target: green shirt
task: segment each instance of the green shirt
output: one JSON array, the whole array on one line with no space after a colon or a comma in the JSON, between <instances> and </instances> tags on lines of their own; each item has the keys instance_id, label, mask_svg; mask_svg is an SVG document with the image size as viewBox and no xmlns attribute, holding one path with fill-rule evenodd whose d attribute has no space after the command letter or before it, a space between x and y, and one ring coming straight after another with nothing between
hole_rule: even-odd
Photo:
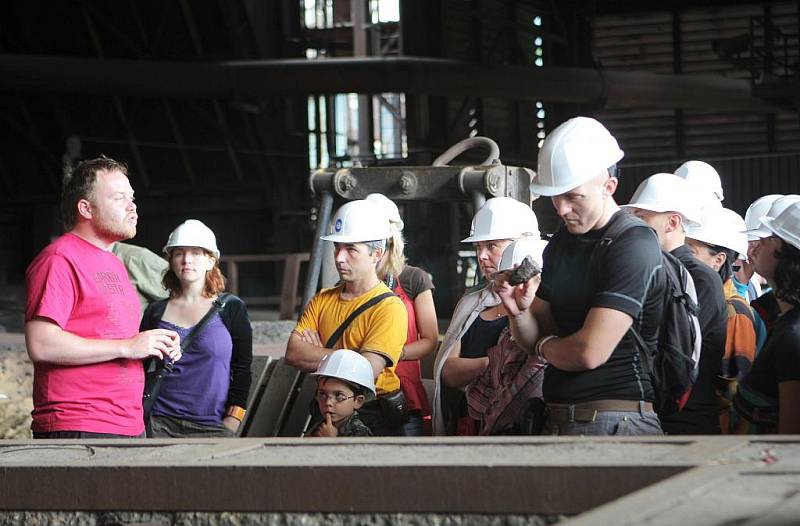
<instances>
[{"instance_id":1,"label":"green shirt","mask_svg":"<svg viewBox=\"0 0 800 526\"><path fill-rule=\"evenodd\" d=\"M128 272L129 278L136 289L140 299L142 311L151 302L169 297L169 292L162 286L162 279L169 266L168 262L162 257L146 248L118 242L113 245L112 252L122 261Z\"/></svg>"}]
</instances>

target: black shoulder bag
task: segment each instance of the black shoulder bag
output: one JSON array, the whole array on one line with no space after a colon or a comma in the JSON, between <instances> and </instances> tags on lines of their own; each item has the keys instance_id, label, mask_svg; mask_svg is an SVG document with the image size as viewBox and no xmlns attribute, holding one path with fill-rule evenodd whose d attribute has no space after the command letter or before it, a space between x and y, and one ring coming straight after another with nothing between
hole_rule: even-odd
<instances>
[{"instance_id":1,"label":"black shoulder bag","mask_svg":"<svg viewBox=\"0 0 800 526\"><path fill-rule=\"evenodd\" d=\"M142 401L144 418L145 422L148 420L154 404L158 397L163 380L173 370L173 361L168 358L161 360L154 367L152 364L156 360L151 361L151 365L146 372L144 389ZM181 353L185 353L191 343L196 336L207 324L213 317L218 312L224 308L227 298L227 294L221 294L214 301L210 309L182 340L180 345Z\"/></svg>"}]
</instances>

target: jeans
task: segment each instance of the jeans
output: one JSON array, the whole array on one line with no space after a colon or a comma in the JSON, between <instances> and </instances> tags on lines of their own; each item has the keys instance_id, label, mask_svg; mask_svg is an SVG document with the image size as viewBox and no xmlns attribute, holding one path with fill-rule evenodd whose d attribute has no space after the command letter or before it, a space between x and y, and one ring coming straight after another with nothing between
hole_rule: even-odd
<instances>
[{"instance_id":1,"label":"jeans","mask_svg":"<svg viewBox=\"0 0 800 526\"><path fill-rule=\"evenodd\" d=\"M231 438L235 437L235 433L221 424L217 425L208 425L174 417L159 415L154 415L150 417L147 434L148 438L201 438L212 437Z\"/></svg>"},{"instance_id":2,"label":"jeans","mask_svg":"<svg viewBox=\"0 0 800 526\"><path fill-rule=\"evenodd\" d=\"M649 411L641 412L603 411L598 413L594 422L555 422L550 419L545 422L543 435L567 435L580 436L584 435L607 436L628 436L663 435L659 419L655 412Z\"/></svg>"},{"instance_id":3,"label":"jeans","mask_svg":"<svg viewBox=\"0 0 800 526\"><path fill-rule=\"evenodd\" d=\"M80 439L103 438L145 438L145 433L135 436L100 433L77 431L54 431L50 432L33 432L33 439Z\"/></svg>"},{"instance_id":4,"label":"jeans","mask_svg":"<svg viewBox=\"0 0 800 526\"><path fill-rule=\"evenodd\" d=\"M409 414L409 420L402 428L402 436L411 437L424 436L425 434L423 417L420 411L411 411Z\"/></svg>"},{"instance_id":5,"label":"jeans","mask_svg":"<svg viewBox=\"0 0 800 526\"><path fill-rule=\"evenodd\" d=\"M369 427L374 436L402 436L403 425L399 425L395 426L388 422L383 413L382 409L378 401L372 401L363 405L358 411L359 417L366 426Z\"/></svg>"}]
</instances>

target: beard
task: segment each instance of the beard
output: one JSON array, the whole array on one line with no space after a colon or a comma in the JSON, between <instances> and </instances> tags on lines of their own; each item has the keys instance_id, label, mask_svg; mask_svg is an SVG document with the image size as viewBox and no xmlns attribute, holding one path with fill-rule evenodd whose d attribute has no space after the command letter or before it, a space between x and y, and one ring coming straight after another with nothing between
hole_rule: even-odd
<instances>
[{"instance_id":1,"label":"beard","mask_svg":"<svg viewBox=\"0 0 800 526\"><path fill-rule=\"evenodd\" d=\"M130 215L126 213L122 218L117 218L112 214L96 209L94 224L95 231L102 237L112 238L116 241L126 240L135 237L136 233L136 225L128 222Z\"/></svg>"}]
</instances>

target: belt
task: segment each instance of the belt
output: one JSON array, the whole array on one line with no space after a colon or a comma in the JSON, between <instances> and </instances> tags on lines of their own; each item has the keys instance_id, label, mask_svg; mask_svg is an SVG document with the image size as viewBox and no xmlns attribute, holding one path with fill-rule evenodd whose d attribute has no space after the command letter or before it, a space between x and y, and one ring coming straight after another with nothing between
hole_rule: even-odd
<instances>
[{"instance_id":1,"label":"belt","mask_svg":"<svg viewBox=\"0 0 800 526\"><path fill-rule=\"evenodd\" d=\"M637 412L641 414L653 411L653 406L651 402L622 400L598 400L573 404L555 403L547 403L548 417L556 422L586 422L591 423L596 421L597 414L601 412Z\"/></svg>"}]
</instances>

